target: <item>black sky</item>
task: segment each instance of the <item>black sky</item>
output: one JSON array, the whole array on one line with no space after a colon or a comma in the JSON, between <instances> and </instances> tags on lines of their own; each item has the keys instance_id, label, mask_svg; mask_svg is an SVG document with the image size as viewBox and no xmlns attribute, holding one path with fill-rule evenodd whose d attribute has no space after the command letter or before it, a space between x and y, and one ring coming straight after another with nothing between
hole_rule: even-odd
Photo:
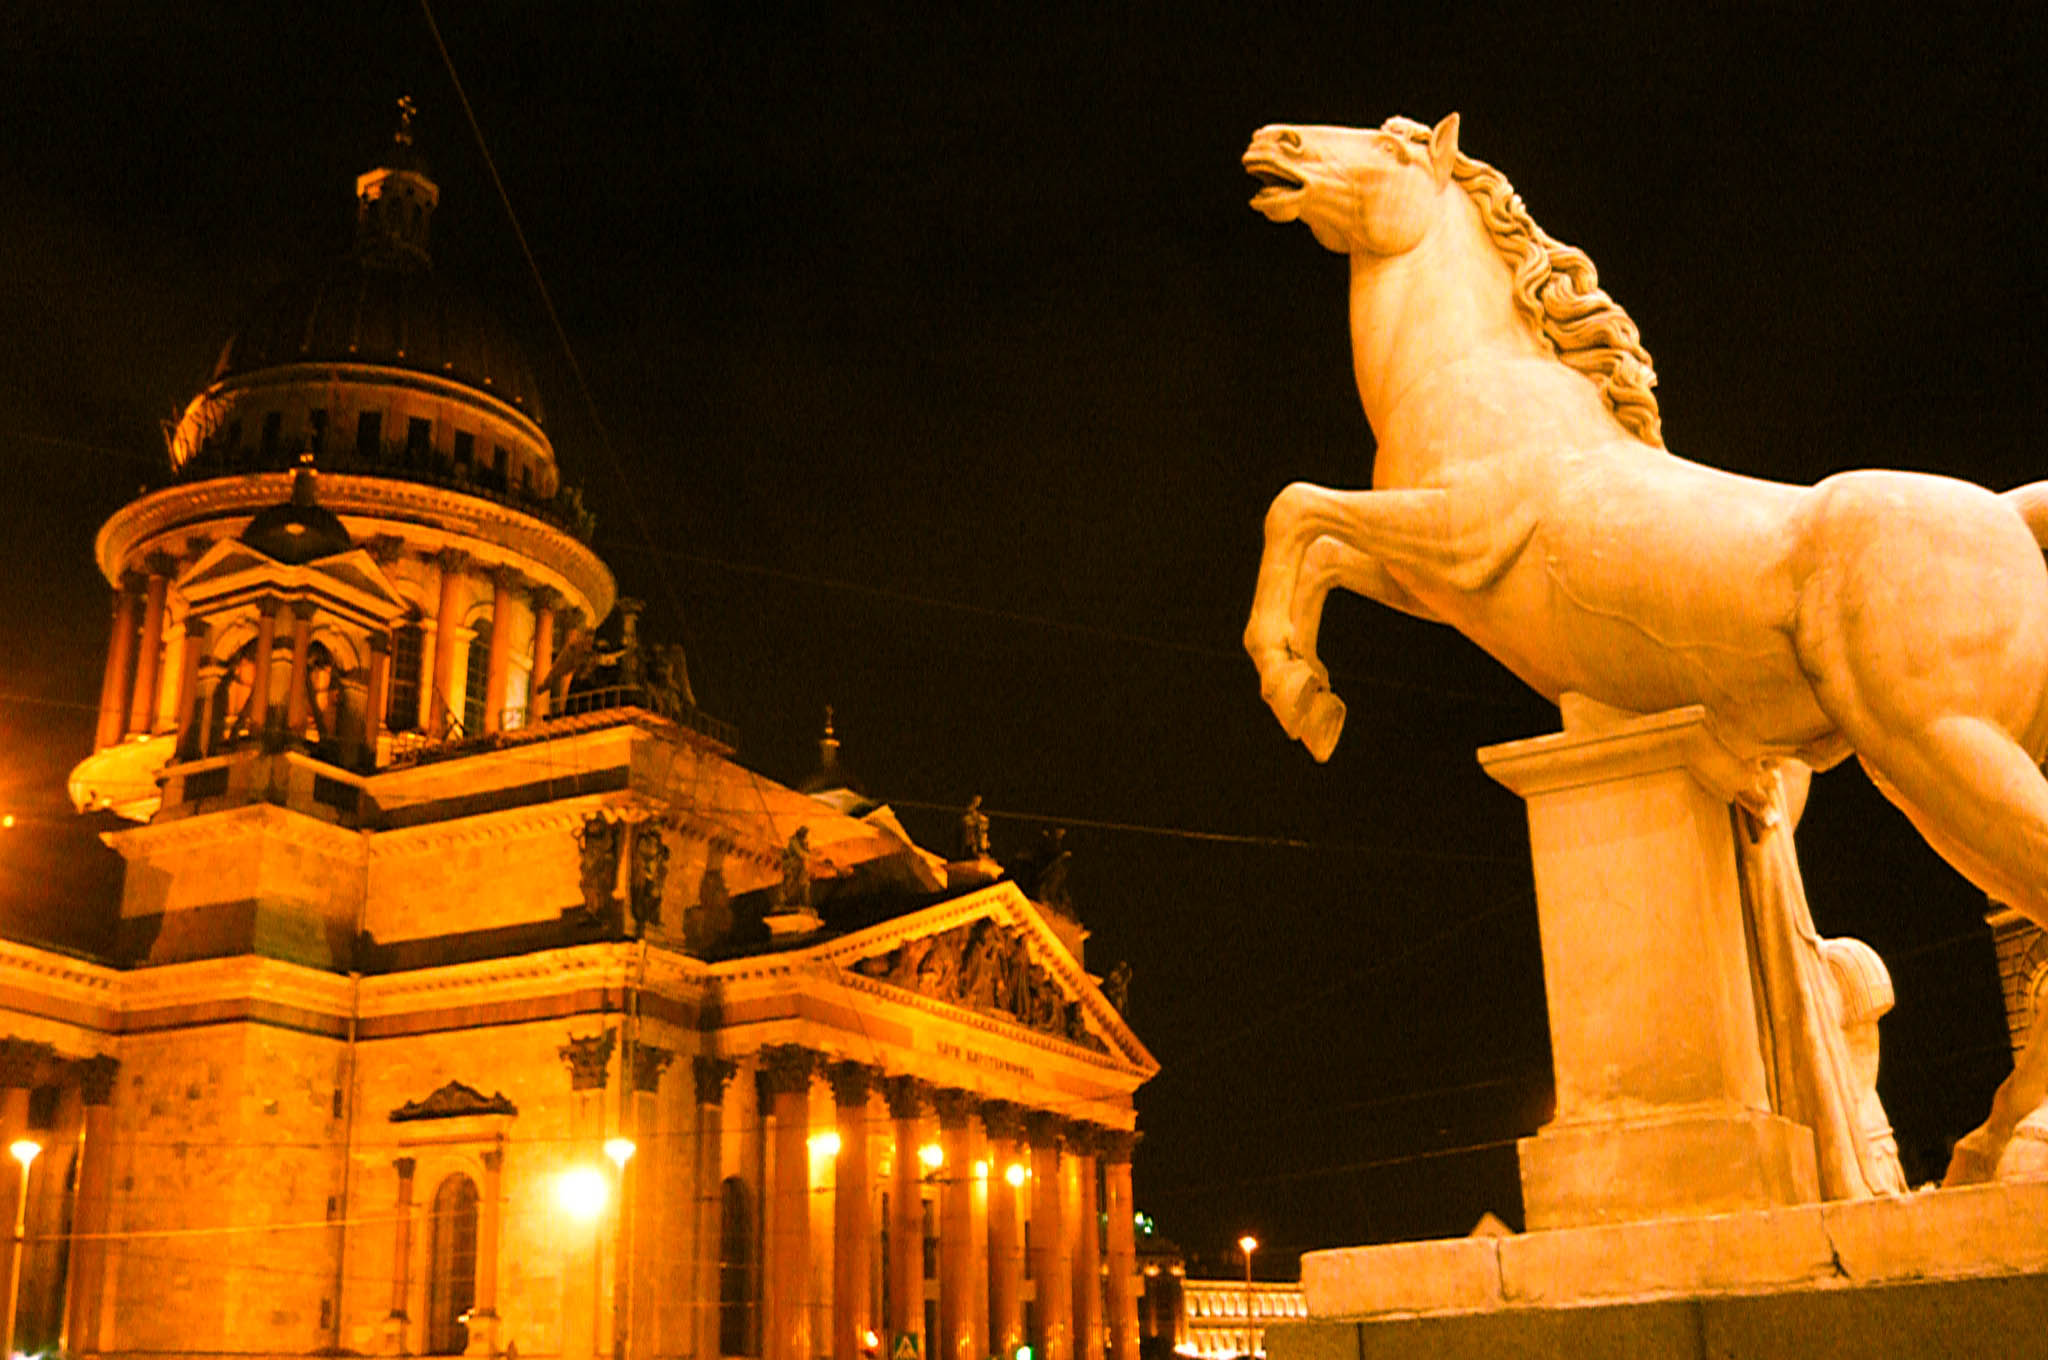
<instances>
[{"instance_id":1,"label":"black sky","mask_svg":"<svg viewBox=\"0 0 2048 1360\"><path fill-rule=\"evenodd\" d=\"M1140 1205L1186 1247L1218 1255L1247 1228L1282 1250L1463 1231L1487 1208L1519 1220L1510 1139L1542 1122L1550 1099L1540 971L1520 803L1481 774L1472 749L1553 729L1556 715L1456 635L1350 600L1334 606L1324 643L1353 717L1334 761L1320 769L1270 721L1238 645L1266 502L1289 479L1364 485L1371 441L1350 386L1341 261L1249 212L1237 155L1258 124L1463 115L1464 149L1504 169L1549 232L1589 251L1658 362L1667 440L1687 457L1789 481L1865 465L1931 469L2002 487L2042 478L2042 24L2018 5L1900 28L1867 9L1666 15L1678 6L1310 7L1273 17L1243 5L874 7L454 5L436 13L617 456L609 456L557 346L419 10L396 2L341 6L48 7L0 29L0 454L7 462L0 797L25 820L0 851L2 909L50 934L86 915L106 858L63 812L62 774L89 744L108 600L90 562L92 532L162 460L157 424L195 391L238 314L274 284L346 246L352 181L389 135L391 100L409 91L442 193L436 261L531 329L560 458L599 514L601 547L658 632L687 640L700 698L743 730L742 759L783 779L807 770L823 705L835 705L848 762L935 844L969 793L986 795L1000 852L1030 844L1033 814L1068 819L1092 966L1134 963L1133 1019L1166 1070L1141 1096ZM1822 779L1801 838L1817 922L1885 953L1898 983L1884 1086L1912 1173L1932 1175L2006 1066L1981 898L1934 859L1854 770ZM1313 848L1278 848L1108 830L1088 821L1297 839Z\"/></svg>"}]
</instances>

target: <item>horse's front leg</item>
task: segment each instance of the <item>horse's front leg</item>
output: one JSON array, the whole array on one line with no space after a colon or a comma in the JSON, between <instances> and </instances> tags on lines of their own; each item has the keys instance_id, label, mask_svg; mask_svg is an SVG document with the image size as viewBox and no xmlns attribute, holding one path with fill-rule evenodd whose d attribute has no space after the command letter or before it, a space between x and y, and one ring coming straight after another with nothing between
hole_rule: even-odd
<instances>
[{"instance_id":1,"label":"horse's front leg","mask_svg":"<svg viewBox=\"0 0 2048 1360\"><path fill-rule=\"evenodd\" d=\"M1346 708L1329 689L1327 672L1315 654L1321 609L1331 588L1341 586L1408 613L1434 620L1435 616L1385 570L1389 562L1437 575L1460 575L1465 564L1453 543L1442 491L1435 489L1345 493L1297 482L1282 492L1269 509L1256 593L1243 643L1260 671L1263 695L1288 734L1304 742L1318 761L1327 760L1341 732Z\"/></svg>"}]
</instances>

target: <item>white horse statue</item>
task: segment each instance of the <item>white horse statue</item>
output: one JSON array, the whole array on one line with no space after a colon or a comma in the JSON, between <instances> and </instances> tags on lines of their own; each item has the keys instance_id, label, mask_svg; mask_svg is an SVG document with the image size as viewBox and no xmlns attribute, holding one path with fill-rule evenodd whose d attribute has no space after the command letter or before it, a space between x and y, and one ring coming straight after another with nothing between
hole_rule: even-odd
<instances>
[{"instance_id":1,"label":"white horse statue","mask_svg":"<svg viewBox=\"0 0 2048 1360\"><path fill-rule=\"evenodd\" d=\"M1260 672L1263 695L1288 733L1327 760L1345 718L1315 649L1324 599L1337 586L1463 632L1552 702L1568 691L1638 714L1704 704L1721 736L1759 772L1830 768L1852 753L1937 852L1973 883L2048 928L2048 660L2048 482L2001 495L1955 479L1890 471L1850 471L1806 488L1762 481L1687 462L1663 449L1651 364L1627 315L1601 291L1590 259L1544 234L1500 172L1460 153L1455 113L1433 128L1399 117L1376 129L1274 125L1257 132L1242 162L1265 185L1250 202L1273 222L1303 221L1324 247L1350 256L1350 319L1357 389L1378 444L1369 492L1291 484L1272 502L1245 645ZM2048 1097L2048 1021L2042 1021L1983 1125L1959 1142L1947 1176L1951 1184L1990 1178L2015 1124Z\"/></svg>"}]
</instances>

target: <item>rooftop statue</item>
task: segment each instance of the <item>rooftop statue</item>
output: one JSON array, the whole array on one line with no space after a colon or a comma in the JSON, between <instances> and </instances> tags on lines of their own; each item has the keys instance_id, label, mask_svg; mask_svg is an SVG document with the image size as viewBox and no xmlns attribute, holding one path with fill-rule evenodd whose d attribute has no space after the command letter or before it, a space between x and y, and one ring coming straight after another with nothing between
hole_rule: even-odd
<instances>
[{"instance_id":1,"label":"rooftop statue","mask_svg":"<svg viewBox=\"0 0 2048 1360\"><path fill-rule=\"evenodd\" d=\"M1256 133L1242 162L1264 184L1251 205L1274 222L1302 221L1324 247L1350 256L1350 317L1357 388L1378 444L1371 491L1338 491L1297 482L1272 502L1245 643L1278 720L1320 760L1330 756L1346 714L1315 651L1324 598L1340 587L1463 632L1551 701L1571 692L1637 714L1701 704L1724 741L1757 770L1756 810L1768 810L1776 780L1834 766L1853 753L1938 853L1983 890L2048 927L2048 568L2048 483L1999 494L1950 478L1890 471L1845 472L1811 487L1777 484L1696 465L1663 449L1651 363L1628 316L1601 291L1590 259L1542 232L1500 172L1461 153L1455 114L1433 127L1396 117L1377 129L1273 125ZM1988 1179L2016 1123L2048 1095L2048 1024L2036 1036L1995 1098L1989 1121L1958 1144L1949 1182Z\"/></svg>"}]
</instances>

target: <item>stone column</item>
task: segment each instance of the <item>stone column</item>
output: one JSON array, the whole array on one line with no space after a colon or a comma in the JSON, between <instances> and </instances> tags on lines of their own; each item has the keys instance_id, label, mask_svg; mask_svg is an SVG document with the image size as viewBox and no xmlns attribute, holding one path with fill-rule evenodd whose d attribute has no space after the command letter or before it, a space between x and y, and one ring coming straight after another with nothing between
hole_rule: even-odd
<instances>
[{"instance_id":1,"label":"stone column","mask_svg":"<svg viewBox=\"0 0 2048 1360\"><path fill-rule=\"evenodd\" d=\"M128 732L146 734L153 730L160 677L160 665L167 592L173 565L168 558L153 554L148 561L148 573L141 636L136 659L135 681L127 721Z\"/></svg>"},{"instance_id":2,"label":"stone column","mask_svg":"<svg viewBox=\"0 0 2048 1360\"><path fill-rule=\"evenodd\" d=\"M723 1136L722 1103L724 1091L737 1069L730 1060L699 1055L693 1059L693 1076L697 1108L694 1197L696 1211L689 1296L695 1309L688 1332L694 1339L694 1356L708 1360L720 1354L720 1308L723 1295L721 1276L723 1185Z\"/></svg>"},{"instance_id":3,"label":"stone column","mask_svg":"<svg viewBox=\"0 0 2048 1360\"><path fill-rule=\"evenodd\" d=\"M97 1056L77 1062L72 1069L84 1106L84 1126L74 1201L67 1284L67 1315L64 1348L68 1354L83 1355L100 1351L100 1324L102 1315L113 1162L111 1103L119 1064L113 1057Z\"/></svg>"},{"instance_id":4,"label":"stone column","mask_svg":"<svg viewBox=\"0 0 2048 1360\"><path fill-rule=\"evenodd\" d=\"M386 1329L393 1353L401 1356L409 1354L408 1337L409 1326L408 1299L411 1277L411 1252L413 1236L413 1202L416 1159L411 1156L393 1159L392 1166L397 1175L394 1226L394 1249L390 1303Z\"/></svg>"},{"instance_id":5,"label":"stone column","mask_svg":"<svg viewBox=\"0 0 2048 1360\"><path fill-rule=\"evenodd\" d=\"M1031 1273L1036 1286L1040 1337L1035 1339L1036 1355L1044 1360L1072 1360L1072 1265L1065 1231L1061 1168L1062 1119L1036 1110L1027 1117L1031 1154Z\"/></svg>"},{"instance_id":6,"label":"stone column","mask_svg":"<svg viewBox=\"0 0 2048 1360\"><path fill-rule=\"evenodd\" d=\"M574 1229L564 1275L562 1353L576 1360L611 1355L613 1338L604 1328L612 1310L605 1306L603 1227L602 1221ZM609 1163L601 1147L605 1137L604 1100L618 1030L608 1027L596 1035L571 1038L557 1050L569 1070L571 1090L571 1164L603 1169Z\"/></svg>"},{"instance_id":7,"label":"stone column","mask_svg":"<svg viewBox=\"0 0 2048 1360\"><path fill-rule=\"evenodd\" d=\"M1139 1135L1133 1131L1109 1130L1099 1135L1097 1143L1103 1169L1104 1190L1103 1207L1107 1233L1107 1321L1109 1360L1138 1360L1140 1335L1137 1306L1137 1268L1135 1252L1135 1213L1132 1190L1131 1159Z\"/></svg>"},{"instance_id":8,"label":"stone column","mask_svg":"<svg viewBox=\"0 0 2048 1360\"><path fill-rule=\"evenodd\" d=\"M1022 1299L1023 1259L1019 1217L1019 1188L1025 1181L1022 1157L1024 1110L1010 1102L984 1101L981 1112L990 1142L988 1245L990 1281L989 1339L994 1355L1007 1360L1024 1341Z\"/></svg>"},{"instance_id":9,"label":"stone column","mask_svg":"<svg viewBox=\"0 0 2048 1360\"><path fill-rule=\"evenodd\" d=\"M835 1360L857 1360L872 1324L872 1248L874 1237L871 1164L868 1140L868 1105L878 1072L859 1063L839 1062L827 1069L834 1093L840 1147L835 1176L834 1213L832 1354Z\"/></svg>"},{"instance_id":10,"label":"stone column","mask_svg":"<svg viewBox=\"0 0 2048 1360\"><path fill-rule=\"evenodd\" d=\"M1075 1184L1074 1219L1069 1232L1074 1241L1073 1270L1074 1335L1076 1360L1103 1360L1103 1307L1104 1297L1098 1192L1097 1136L1101 1131L1096 1126L1076 1123L1068 1127L1068 1149Z\"/></svg>"},{"instance_id":11,"label":"stone column","mask_svg":"<svg viewBox=\"0 0 2048 1360\"><path fill-rule=\"evenodd\" d=\"M479 1196L474 1297L468 1326L469 1338L466 1355L490 1357L498 1354L497 1339L500 1317L497 1309L499 1264L504 1199L503 1182L503 1148L501 1144L482 1153L484 1177Z\"/></svg>"},{"instance_id":12,"label":"stone column","mask_svg":"<svg viewBox=\"0 0 2048 1360\"><path fill-rule=\"evenodd\" d=\"M391 649L388 635L379 631L369 638L369 672L365 699L364 740L369 752L370 763L374 764L377 746L386 729L386 711L389 700Z\"/></svg>"},{"instance_id":13,"label":"stone column","mask_svg":"<svg viewBox=\"0 0 2048 1360\"><path fill-rule=\"evenodd\" d=\"M514 594L520 576L511 568L499 567L489 573L493 586L492 612L483 723L486 734L501 731L508 689Z\"/></svg>"},{"instance_id":14,"label":"stone column","mask_svg":"<svg viewBox=\"0 0 2048 1360\"><path fill-rule=\"evenodd\" d=\"M939 1117L943 1158L940 1186L939 1333L932 1346L931 1360L986 1360L986 1338L978 1334L974 1294L986 1292L986 1277L974 1272L973 1197L977 1183L974 1176L971 1118L978 1101L970 1092L942 1088L934 1098Z\"/></svg>"},{"instance_id":15,"label":"stone column","mask_svg":"<svg viewBox=\"0 0 2048 1360\"><path fill-rule=\"evenodd\" d=\"M312 617L315 607L310 601L293 601L289 607L291 618L291 659L286 702L286 732L294 741L301 738L307 721L310 704L308 685Z\"/></svg>"},{"instance_id":16,"label":"stone column","mask_svg":"<svg viewBox=\"0 0 2048 1360\"><path fill-rule=\"evenodd\" d=\"M888 1303L888 1335L884 1340L884 1354L889 1354L898 1336L911 1335L918 1339L920 1354L929 1354L924 1331L923 1220L921 1172L919 1157L921 1122L926 1099L926 1085L915 1077L897 1076L886 1079L885 1090L893 1123L892 1180L889 1218Z\"/></svg>"},{"instance_id":17,"label":"stone column","mask_svg":"<svg viewBox=\"0 0 2048 1360\"><path fill-rule=\"evenodd\" d=\"M773 1135L773 1165L767 1240L766 1320L763 1342L764 1360L812 1360L810 1314L805 1289L810 1253L809 1212L809 1090L817 1055L797 1045L779 1045L762 1050L762 1086L772 1099Z\"/></svg>"},{"instance_id":18,"label":"stone column","mask_svg":"<svg viewBox=\"0 0 2048 1360\"><path fill-rule=\"evenodd\" d=\"M666 1139L658 1136L658 1102L661 1077L675 1055L671 1050L636 1040L630 1048L633 1124L629 1132L637 1148L624 1173L630 1193L624 1205L628 1217L621 1226L625 1263L621 1273L627 1357L644 1357L656 1355L662 1287L659 1270L668 1206L663 1195L667 1169L678 1158Z\"/></svg>"},{"instance_id":19,"label":"stone column","mask_svg":"<svg viewBox=\"0 0 2048 1360\"><path fill-rule=\"evenodd\" d=\"M11 1038L0 1039L0 1150L28 1136L30 1095L40 1075L53 1054L48 1044ZM0 1235L4 1235L4 1247L0 1247L0 1288L6 1281L16 1280L23 1263L18 1258L24 1245L14 1237L25 1181L18 1165L0 1166ZM5 1299L0 1301L0 1345L11 1355L17 1318L18 1290L8 1289Z\"/></svg>"},{"instance_id":20,"label":"stone column","mask_svg":"<svg viewBox=\"0 0 2048 1360\"><path fill-rule=\"evenodd\" d=\"M138 616L141 606L142 577L130 573L116 590L106 666L104 674L95 740L96 749L103 749L120 741L125 732L131 694L130 668L134 658Z\"/></svg>"},{"instance_id":21,"label":"stone column","mask_svg":"<svg viewBox=\"0 0 2048 1360\"><path fill-rule=\"evenodd\" d=\"M258 633L253 654L252 684L248 723L250 731L260 734L268 723L273 680L272 666L278 612L283 603L274 597L261 600L258 606L259 614Z\"/></svg>"},{"instance_id":22,"label":"stone column","mask_svg":"<svg viewBox=\"0 0 2048 1360\"><path fill-rule=\"evenodd\" d=\"M435 643L427 726L430 737L439 740L447 737L451 718L453 686L458 649L460 590L470 558L460 551L448 549L433 555L431 560L440 572L440 587L435 623Z\"/></svg>"},{"instance_id":23,"label":"stone column","mask_svg":"<svg viewBox=\"0 0 2048 1360\"><path fill-rule=\"evenodd\" d=\"M1723 745L1698 707L1637 718L1566 694L1563 733L1483 749L1478 756L1489 774L1527 800L1556 1081L1556 1116L1518 1149L1529 1229L1758 1209L1818 1199L1811 1131L1770 1112L1730 802L1750 780L1750 766Z\"/></svg>"},{"instance_id":24,"label":"stone column","mask_svg":"<svg viewBox=\"0 0 2048 1360\"><path fill-rule=\"evenodd\" d=\"M197 725L205 716L200 694L200 671L210 630L205 622L187 616L184 626L180 664L179 696L176 722L178 754L189 757L199 748Z\"/></svg>"},{"instance_id":25,"label":"stone column","mask_svg":"<svg viewBox=\"0 0 2048 1360\"><path fill-rule=\"evenodd\" d=\"M534 590L530 599L535 621L533 669L529 685L529 723L547 717L551 711L550 700L552 696L541 687L555 660L555 606L559 599L554 591L541 587Z\"/></svg>"}]
</instances>

